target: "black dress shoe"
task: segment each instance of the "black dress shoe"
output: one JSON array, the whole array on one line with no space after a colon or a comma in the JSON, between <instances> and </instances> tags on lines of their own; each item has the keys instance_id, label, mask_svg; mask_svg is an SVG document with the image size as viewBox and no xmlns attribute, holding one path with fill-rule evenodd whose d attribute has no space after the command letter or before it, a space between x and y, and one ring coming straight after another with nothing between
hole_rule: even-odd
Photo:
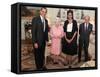
<instances>
[{"instance_id":1,"label":"black dress shoe","mask_svg":"<svg viewBox=\"0 0 100 77\"><path fill-rule=\"evenodd\" d=\"M69 66L69 68L72 68L72 66Z\"/></svg>"},{"instance_id":2,"label":"black dress shoe","mask_svg":"<svg viewBox=\"0 0 100 77\"><path fill-rule=\"evenodd\" d=\"M36 71L42 71L44 69L42 68L38 68L40 69L36 69Z\"/></svg>"},{"instance_id":3,"label":"black dress shoe","mask_svg":"<svg viewBox=\"0 0 100 77\"><path fill-rule=\"evenodd\" d=\"M47 70L47 68L45 67L43 67L42 70Z\"/></svg>"}]
</instances>

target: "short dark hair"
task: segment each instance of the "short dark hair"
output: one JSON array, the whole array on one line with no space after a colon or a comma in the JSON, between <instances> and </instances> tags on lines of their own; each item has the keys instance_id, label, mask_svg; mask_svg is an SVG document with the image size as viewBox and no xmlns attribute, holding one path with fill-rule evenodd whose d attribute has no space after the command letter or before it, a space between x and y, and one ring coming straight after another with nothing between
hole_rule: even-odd
<instances>
[{"instance_id":1,"label":"short dark hair","mask_svg":"<svg viewBox=\"0 0 100 77\"><path fill-rule=\"evenodd\" d=\"M47 8L45 7L41 7L41 9L39 10L46 9L47 12Z\"/></svg>"},{"instance_id":2,"label":"short dark hair","mask_svg":"<svg viewBox=\"0 0 100 77\"><path fill-rule=\"evenodd\" d=\"M68 14L71 13L72 15L72 20L73 18L73 11L72 10L68 10L67 13L67 20L68 18Z\"/></svg>"}]
</instances>

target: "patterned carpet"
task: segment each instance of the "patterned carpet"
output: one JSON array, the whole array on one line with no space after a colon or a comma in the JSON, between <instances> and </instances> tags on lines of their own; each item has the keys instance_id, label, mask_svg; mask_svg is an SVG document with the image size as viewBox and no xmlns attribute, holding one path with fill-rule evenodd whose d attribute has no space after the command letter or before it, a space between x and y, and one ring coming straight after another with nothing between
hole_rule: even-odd
<instances>
[{"instance_id":1,"label":"patterned carpet","mask_svg":"<svg viewBox=\"0 0 100 77\"><path fill-rule=\"evenodd\" d=\"M30 44L22 44L22 49L21 56L21 60L22 64L21 62L21 69L23 70L27 70L25 71L30 70L35 70L36 69L34 57L34 51L32 51L32 45ZM52 59L48 53L45 54L48 54L44 56L46 56L46 61L45 61L47 69L58 69L69 68L69 65L58 64L54 64L52 61ZM94 67L95 65L95 61L92 60L87 63L82 62L78 63L77 64L78 60L77 55L76 55L74 56L73 57L73 61L71 65L72 67L70 68L84 67ZM46 49L46 52L48 49L50 48ZM82 58L83 60L83 57Z\"/></svg>"}]
</instances>

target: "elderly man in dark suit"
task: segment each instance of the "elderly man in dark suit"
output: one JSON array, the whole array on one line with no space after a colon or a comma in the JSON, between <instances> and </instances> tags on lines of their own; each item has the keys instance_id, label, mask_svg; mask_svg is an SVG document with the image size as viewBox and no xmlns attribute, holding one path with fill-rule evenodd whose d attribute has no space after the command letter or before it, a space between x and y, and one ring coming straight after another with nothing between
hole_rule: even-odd
<instances>
[{"instance_id":1,"label":"elderly man in dark suit","mask_svg":"<svg viewBox=\"0 0 100 77\"><path fill-rule=\"evenodd\" d=\"M34 50L35 58L35 62L37 70L44 70L47 68L44 66L45 58L45 47L48 40L48 22L45 17L47 12L47 9L44 7L43 6L40 10L40 16L36 17L32 19L32 41Z\"/></svg>"},{"instance_id":2,"label":"elderly man in dark suit","mask_svg":"<svg viewBox=\"0 0 100 77\"><path fill-rule=\"evenodd\" d=\"M79 36L80 34L79 39L79 47L78 58L78 62L82 61L81 60L82 47L83 49L84 47L84 51L85 59L84 61L88 61L89 58L88 53L89 42L90 34L91 34L93 25L90 23L89 24L90 18L89 16L84 16L84 23L80 24L79 29Z\"/></svg>"}]
</instances>

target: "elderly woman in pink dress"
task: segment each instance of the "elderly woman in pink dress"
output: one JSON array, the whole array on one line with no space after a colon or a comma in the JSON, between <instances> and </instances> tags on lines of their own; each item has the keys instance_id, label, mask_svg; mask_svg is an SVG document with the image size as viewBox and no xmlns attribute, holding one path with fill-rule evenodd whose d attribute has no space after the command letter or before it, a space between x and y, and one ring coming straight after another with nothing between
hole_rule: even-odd
<instances>
[{"instance_id":1,"label":"elderly woman in pink dress","mask_svg":"<svg viewBox=\"0 0 100 77\"><path fill-rule=\"evenodd\" d=\"M59 17L56 17L55 25L52 26L50 30L51 42L51 52L50 52L52 56L53 54L53 59L54 63L60 63L64 62L63 58L60 57L61 51L61 40L64 35L63 28L62 24L61 26L61 21Z\"/></svg>"}]
</instances>

